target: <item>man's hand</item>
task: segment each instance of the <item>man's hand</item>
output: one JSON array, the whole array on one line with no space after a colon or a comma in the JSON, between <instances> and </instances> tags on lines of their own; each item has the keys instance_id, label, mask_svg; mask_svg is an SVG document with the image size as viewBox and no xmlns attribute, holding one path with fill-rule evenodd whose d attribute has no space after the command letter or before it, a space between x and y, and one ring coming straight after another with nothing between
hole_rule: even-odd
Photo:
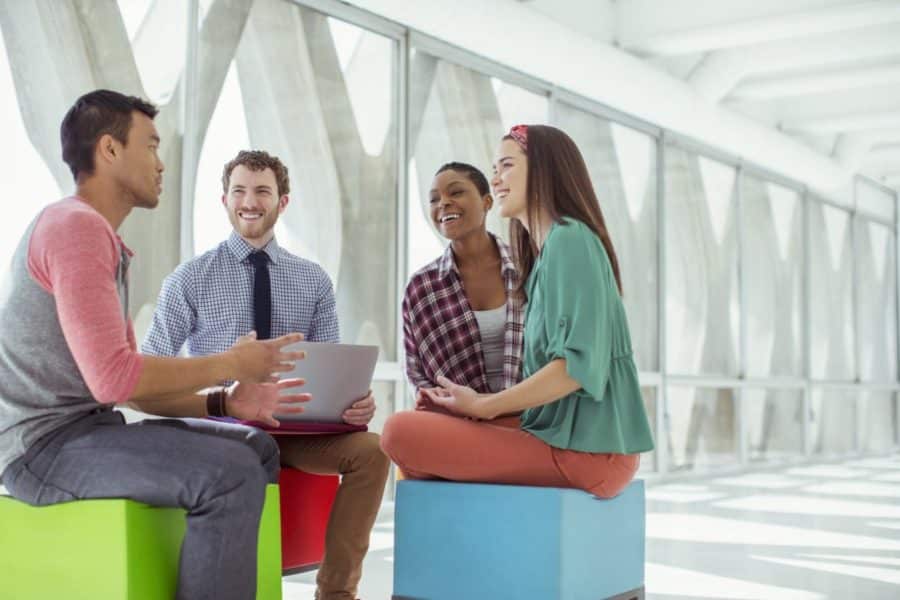
<instances>
[{"instance_id":1,"label":"man's hand","mask_svg":"<svg viewBox=\"0 0 900 600\"><path fill-rule=\"evenodd\" d=\"M236 382L227 390L226 411L229 416L242 420L262 422L273 427L280 427L280 422L274 417L274 413L283 414L298 414L303 412L303 407L297 404L311 400L311 394L305 393L280 394L282 390L301 387L306 380L299 378L281 380L276 383L248 383Z\"/></svg>"},{"instance_id":2,"label":"man's hand","mask_svg":"<svg viewBox=\"0 0 900 600\"><path fill-rule=\"evenodd\" d=\"M252 331L238 339L232 347L226 352L231 358L233 375L229 378L248 383L277 382L277 373L292 371L295 361L305 358L305 352L282 352L283 347L302 340L304 335L298 333L290 334L274 339L260 341L256 340L256 333Z\"/></svg>"},{"instance_id":3,"label":"man's hand","mask_svg":"<svg viewBox=\"0 0 900 600\"><path fill-rule=\"evenodd\" d=\"M344 411L342 417L345 423L352 425L366 425L373 419L376 409L376 402L370 390L367 396L355 402L351 407Z\"/></svg>"}]
</instances>

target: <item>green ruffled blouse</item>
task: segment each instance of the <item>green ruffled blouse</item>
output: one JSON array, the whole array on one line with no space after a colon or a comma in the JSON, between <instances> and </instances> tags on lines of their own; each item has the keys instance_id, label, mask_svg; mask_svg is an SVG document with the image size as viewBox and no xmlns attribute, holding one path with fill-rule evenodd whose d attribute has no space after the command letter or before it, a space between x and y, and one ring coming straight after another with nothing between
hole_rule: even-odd
<instances>
[{"instance_id":1,"label":"green ruffled blouse","mask_svg":"<svg viewBox=\"0 0 900 600\"><path fill-rule=\"evenodd\" d=\"M526 410L522 415L521 427L552 446L586 452L631 454L653 450L654 444L639 385L626 316L609 259L599 238L582 222L567 218L552 226L526 284L528 300L525 318L523 377L529 377L553 360L565 358L568 375L581 384L581 389L551 403Z\"/></svg>"}]
</instances>

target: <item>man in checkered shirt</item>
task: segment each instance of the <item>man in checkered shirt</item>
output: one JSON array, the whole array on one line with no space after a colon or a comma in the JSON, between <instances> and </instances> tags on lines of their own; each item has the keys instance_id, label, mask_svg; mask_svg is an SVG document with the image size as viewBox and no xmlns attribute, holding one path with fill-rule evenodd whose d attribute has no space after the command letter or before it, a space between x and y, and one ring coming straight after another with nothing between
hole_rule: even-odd
<instances>
[{"instance_id":1,"label":"man in checkered shirt","mask_svg":"<svg viewBox=\"0 0 900 600\"><path fill-rule=\"evenodd\" d=\"M146 354L176 356L186 342L189 355L205 355L225 351L254 328L254 287L257 265L261 259L269 271L271 307L270 336L275 337L288 332L302 332L308 342L339 342L339 331L332 281L320 265L287 252L274 239L274 226L289 202L288 170L278 158L261 151L243 151L224 167L222 201L234 229L228 238L213 249L180 265L164 282L152 323L141 350ZM379 435L368 432L335 434L276 436L283 465L314 473L341 474L342 478L329 520L324 561L317 575L318 600L354 599L371 531L379 508L390 463L379 447ZM350 407L342 416L348 424L365 425L373 418L376 403L371 395Z\"/></svg>"}]
</instances>

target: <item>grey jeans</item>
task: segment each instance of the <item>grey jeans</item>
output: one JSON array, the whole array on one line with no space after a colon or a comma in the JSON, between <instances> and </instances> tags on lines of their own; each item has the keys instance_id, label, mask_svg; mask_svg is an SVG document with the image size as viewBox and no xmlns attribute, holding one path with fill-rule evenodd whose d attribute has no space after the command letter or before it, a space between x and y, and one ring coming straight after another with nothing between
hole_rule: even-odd
<instances>
[{"instance_id":1,"label":"grey jeans","mask_svg":"<svg viewBox=\"0 0 900 600\"><path fill-rule=\"evenodd\" d=\"M258 529L267 483L277 481L279 468L278 447L268 434L249 427L200 419L164 419L125 424L121 413L100 409L39 440L3 472L3 484L13 497L33 505L47 505L88 498L126 498L161 507L181 507L187 511L186 534L181 547L177 600L248 600L255 599Z\"/></svg>"}]
</instances>

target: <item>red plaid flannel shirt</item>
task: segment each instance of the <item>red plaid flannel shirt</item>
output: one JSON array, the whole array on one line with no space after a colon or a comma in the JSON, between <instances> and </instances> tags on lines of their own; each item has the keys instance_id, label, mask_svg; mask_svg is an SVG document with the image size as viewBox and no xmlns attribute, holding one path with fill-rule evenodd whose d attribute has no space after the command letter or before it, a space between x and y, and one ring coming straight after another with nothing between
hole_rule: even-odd
<instances>
[{"instance_id":1,"label":"red plaid flannel shirt","mask_svg":"<svg viewBox=\"0 0 900 600\"><path fill-rule=\"evenodd\" d=\"M438 376L443 376L458 384L466 385L481 393L490 392L487 380L477 320L468 302L452 251L449 245L443 255L411 276L402 304L402 309L407 378L415 388L434 387ZM517 282L518 275L508 246L492 235L500 252L501 260L501 272L507 292L507 318L504 341L504 388L510 387L520 381L521 373L524 311L520 301L513 298L512 292Z\"/></svg>"}]
</instances>

